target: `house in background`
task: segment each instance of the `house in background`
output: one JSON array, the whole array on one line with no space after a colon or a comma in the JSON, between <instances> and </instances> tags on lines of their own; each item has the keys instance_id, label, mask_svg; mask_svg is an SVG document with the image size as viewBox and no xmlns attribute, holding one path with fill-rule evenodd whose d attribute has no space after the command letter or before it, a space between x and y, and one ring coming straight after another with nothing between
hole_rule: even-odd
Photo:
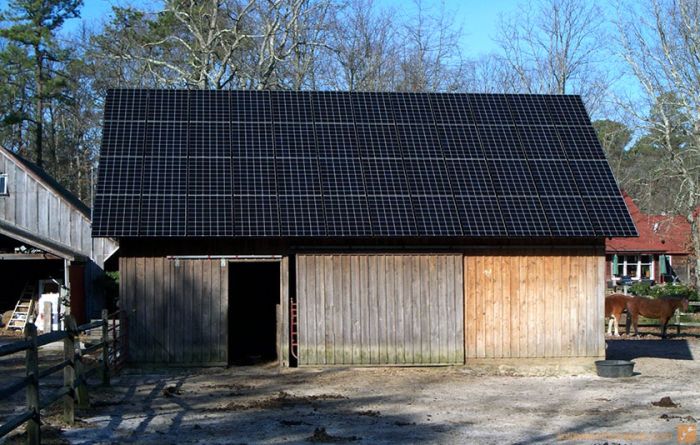
<instances>
[{"instance_id":1,"label":"house in background","mask_svg":"<svg viewBox=\"0 0 700 445\"><path fill-rule=\"evenodd\" d=\"M623 193L628 208L639 233L639 238L609 238L606 242L606 279L609 285L617 285L623 276L628 276L634 281L643 280L656 283L679 281L688 283L691 266L690 256L692 248L691 239L691 228L687 219L680 215L652 215L642 212L629 195Z\"/></svg>"},{"instance_id":2,"label":"house in background","mask_svg":"<svg viewBox=\"0 0 700 445\"><path fill-rule=\"evenodd\" d=\"M89 208L37 165L0 146L0 281L2 285L0 296L0 312L13 310L21 295L35 298L50 294L54 296L53 305L58 306L58 295L67 290L61 288L65 283L70 293L70 312L80 321L98 317L103 306L101 287L97 280L102 275L105 260L117 250L117 243L109 238L93 239L91 235L91 217Z\"/></svg>"},{"instance_id":3,"label":"house in background","mask_svg":"<svg viewBox=\"0 0 700 445\"><path fill-rule=\"evenodd\" d=\"M226 365L268 358L284 365L392 365L474 363L501 360L532 364L534 360L590 366L606 353L602 324L604 314L605 238L637 234L580 96L457 94L164 90L111 90L107 95L92 234L119 238L120 306L129 318L129 357L134 362L179 365Z\"/></svg>"}]
</instances>

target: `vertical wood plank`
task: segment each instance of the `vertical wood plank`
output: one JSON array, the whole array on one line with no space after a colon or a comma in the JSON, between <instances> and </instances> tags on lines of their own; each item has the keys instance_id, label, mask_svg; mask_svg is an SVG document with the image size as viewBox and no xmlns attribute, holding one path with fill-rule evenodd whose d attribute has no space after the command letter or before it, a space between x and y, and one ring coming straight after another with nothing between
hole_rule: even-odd
<instances>
[{"instance_id":1,"label":"vertical wood plank","mask_svg":"<svg viewBox=\"0 0 700 445\"><path fill-rule=\"evenodd\" d=\"M377 364L381 363L380 356L380 320L384 321L384 312L383 308L379 303L378 294L377 271L377 258L374 254L366 257L368 280L367 288L368 296L368 311L370 315L369 326L370 350L370 364Z\"/></svg>"},{"instance_id":2,"label":"vertical wood plank","mask_svg":"<svg viewBox=\"0 0 700 445\"><path fill-rule=\"evenodd\" d=\"M520 338L522 334L521 325L521 316L522 312L521 303L520 272L520 257L517 255L511 255L510 260L511 273L510 280L511 306L510 317L511 321L510 326L510 341L511 357L521 357L520 344Z\"/></svg>"},{"instance_id":3,"label":"vertical wood plank","mask_svg":"<svg viewBox=\"0 0 700 445\"><path fill-rule=\"evenodd\" d=\"M225 267L221 272L219 285L220 305L221 309L220 311L221 315L220 326L228 332L229 319L230 315L230 296L232 291L229 276L230 278L230 264L226 263ZM220 361L228 363L229 357L228 351L229 349L229 344L231 340L229 335L225 335L219 344L220 350Z\"/></svg>"},{"instance_id":4,"label":"vertical wood plank","mask_svg":"<svg viewBox=\"0 0 700 445\"><path fill-rule=\"evenodd\" d=\"M203 363L211 363L214 359L217 348L216 344L215 331L213 331L214 303L215 298L219 297L212 294L213 282L220 280L220 274L221 266L219 260L210 260L208 261L202 261L201 280L202 323L202 344L201 359Z\"/></svg>"},{"instance_id":5,"label":"vertical wood plank","mask_svg":"<svg viewBox=\"0 0 700 445\"><path fill-rule=\"evenodd\" d=\"M441 307L440 318L442 326L442 345L443 351L441 359L444 363L456 363L456 353L455 346L457 331L457 324L462 324L461 315L456 311L455 298L455 284L457 280L456 272L454 268L455 260L455 256L447 256L442 259L442 271L438 279L444 286L441 291L444 303Z\"/></svg>"},{"instance_id":6,"label":"vertical wood plank","mask_svg":"<svg viewBox=\"0 0 700 445\"><path fill-rule=\"evenodd\" d=\"M511 308L513 295L513 291L510 287L512 271L512 255L505 254L499 258L500 282L499 288L500 290L500 299L502 303L501 307L499 324L501 325L500 334L500 356L508 358L512 356L511 338L510 333L513 327L512 322Z\"/></svg>"},{"instance_id":7,"label":"vertical wood plank","mask_svg":"<svg viewBox=\"0 0 700 445\"><path fill-rule=\"evenodd\" d=\"M315 363L320 364L326 364L325 341L326 338L325 333L325 317L324 313L325 305L324 285L323 281L324 275L324 262L322 256L314 256L313 262L314 282L313 293L315 325L314 329L316 334L316 358Z\"/></svg>"},{"instance_id":8,"label":"vertical wood plank","mask_svg":"<svg viewBox=\"0 0 700 445\"><path fill-rule=\"evenodd\" d=\"M333 359L335 364L344 364L344 350L345 346L343 333L344 319L343 304L347 296L343 291L343 279L342 260L341 256L334 256L332 262L332 272L334 309L333 314L334 342L334 348Z\"/></svg>"},{"instance_id":9,"label":"vertical wood plank","mask_svg":"<svg viewBox=\"0 0 700 445\"><path fill-rule=\"evenodd\" d=\"M342 273L343 303L343 364L352 364L352 344L353 340L352 335L352 325L353 321L352 316L352 290L351 267L351 258L347 255L340 256Z\"/></svg>"},{"instance_id":10,"label":"vertical wood plank","mask_svg":"<svg viewBox=\"0 0 700 445\"><path fill-rule=\"evenodd\" d=\"M365 364L370 364L371 343L370 332L370 326L372 322L372 315L370 315L368 289L367 282L368 284L367 255L362 255L358 257L358 278L360 305L360 319L358 320L360 325L360 363Z\"/></svg>"},{"instance_id":11,"label":"vertical wood plank","mask_svg":"<svg viewBox=\"0 0 700 445\"><path fill-rule=\"evenodd\" d=\"M335 284L333 278L335 256L327 255L323 257L323 292L325 296L324 316L325 330L324 344L325 354L324 362L327 364L335 364L335 340L335 322L334 315L336 311L335 299L336 297Z\"/></svg>"},{"instance_id":12,"label":"vertical wood plank","mask_svg":"<svg viewBox=\"0 0 700 445\"><path fill-rule=\"evenodd\" d=\"M280 302L282 309L282 324L281 328L282 332L280 350L280 357L278 357L281 365L286 367L289 366L290 354L289 349L290 337L289 339L290 331L289 316L290 312L289 305L289 268L290 260L288 256L284 256L280 263Z\"/></svg>"},{"instance_id":13,"label":"vertical wood plank","mask_svg":"<svg viewBox=\"0 0 700 445\"><path fill-rule=\"evenodd\" d=\"M296 260L296 291L297 313L298 356L298 361L299 365L308 364L308 347L307 331L310 320L308 319L306 307L307 306L306 297L306 271L307 257L304 255L297 255Z\"/></svg>"},{"instance_id":14,"label":"vertical wood plank","mask_svg":"<svg viewBox=\"0 0 700 445\"><path fill-rule=\"evenodd\" d=\"M386 255L382 257L382 265L386 282L384 288L384 296L386 300L387 308L388 331L387 342L387 359L389 363L396 364L406 363L406 343L405 332L406 328L405 315L406 296L404 292L404 285L402 281L404 268L404 262L402 257L394 255Z\"/></svg>"},{"instance_id":15,"label":"vertical wood plank","mask_svg":"<svg viewBox=\"0 0 700 445\"><path fill-rule=\"evenodd\" d=\"M374 269L375 296L378 310L377 319L377 341L378 355L377 359L379 364L389 364L387 348L389 332L396 328L389 322L390 318L387 307L388 307L386 296L386 274L384 264L384 255L374 255L370 263L370 273Z\"/></svg>"},{"instance_id":16,"label":"vertical wood plank","mask_svg":"<svg viewBox=\"0 0 700 445\"><path fill-rule=\"evenodd\" d=\"M361 315L360 289L359 276L359 259L357 255L352 255L350 258L351 269L350 270L350 274L352 282L351 286L352 304L351 310L352 314L352 364L361 364L361 349L362 335L360 323Z\"/></svg>"}]
</instances>

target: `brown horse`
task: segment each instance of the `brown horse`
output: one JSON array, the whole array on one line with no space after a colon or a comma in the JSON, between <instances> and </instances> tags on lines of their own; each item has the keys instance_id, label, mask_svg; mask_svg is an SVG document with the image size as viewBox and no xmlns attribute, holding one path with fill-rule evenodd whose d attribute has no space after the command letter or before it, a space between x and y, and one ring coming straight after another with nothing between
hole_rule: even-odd
<instances>
[{"instance_id":1,"label":"brown horse","mask_svg":"<svg viewBox=\"0 0 700 445\"><path fill-rule=\"evenodd\" d=\"M634 327L635 335L638 335L638 319L639 315L649 318L659 319L661 324L662 338L666 338L666 332L668 321L679 307L684 311L688 310L689 301L687 298L679 299L675 298L661 299L654 299L643 297L634 297L627 303L628 315L628 321L626 327L626 333L629 334L630 326L630 318Z\"/></svg>"},{"instance_id":2,"label":"brown horse","mask_svg":"<svg viewBox=\"0 0 700 445\"><path fill-rule=\"evenodd\" d=\"M608 330L607 334L611 336L614 325L614 335L619 337L619 321L622 313L626 308L627 304L632 297L628 295L618 293L609 295L605 299L605 318L609 317Z\"/></svg>"}]
</instances>

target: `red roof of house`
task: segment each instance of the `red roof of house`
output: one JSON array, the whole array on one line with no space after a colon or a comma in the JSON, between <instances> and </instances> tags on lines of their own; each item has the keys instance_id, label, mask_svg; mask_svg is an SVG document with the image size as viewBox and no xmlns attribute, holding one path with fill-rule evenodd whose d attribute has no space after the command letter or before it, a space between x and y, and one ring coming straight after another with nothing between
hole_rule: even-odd
<instances>
[{"instance_id":1,"label":"red roof of house","mask_svg":"<svg viewBox=\"0 0 700 445\"><path fill-rule=\"evenodd\" d=\"M642 212L629 195L623 192L625 201L639 234L639 238L613 238L606 240L606 252L610 253L633 252L637 253L654 252L669 254L689 254L691 250L691 227L687 219L680 215L649 215Z\"/></svg>"}]
</instances>

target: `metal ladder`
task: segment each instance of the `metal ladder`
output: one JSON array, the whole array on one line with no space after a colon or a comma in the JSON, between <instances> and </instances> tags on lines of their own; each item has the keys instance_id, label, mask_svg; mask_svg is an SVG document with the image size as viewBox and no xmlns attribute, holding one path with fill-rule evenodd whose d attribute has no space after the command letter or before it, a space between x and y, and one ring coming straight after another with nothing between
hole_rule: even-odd
<instances>
[{"instance_id":1,"label":"metal ladder","mask_svg":"<svg viewBox=\"0 0 700 445\"><path fill-rule=\"evenodd\" d=\"M26 324L34 313L36 286L27 282L24 287L10 319L6 327L6 330L23 330Z\"/></svg>"},{"instance_id":2,"label":"metal ladder","mask_svg":"<svg viewBox=\"0 0 700 445\"><path fill-rule=\"evenodd\" d=\"M297 321L298 319L297 302L293 300L290 303L290 332L291 354L293 358L298 360L298 325Z\"/></svg>"}]
</instances>

